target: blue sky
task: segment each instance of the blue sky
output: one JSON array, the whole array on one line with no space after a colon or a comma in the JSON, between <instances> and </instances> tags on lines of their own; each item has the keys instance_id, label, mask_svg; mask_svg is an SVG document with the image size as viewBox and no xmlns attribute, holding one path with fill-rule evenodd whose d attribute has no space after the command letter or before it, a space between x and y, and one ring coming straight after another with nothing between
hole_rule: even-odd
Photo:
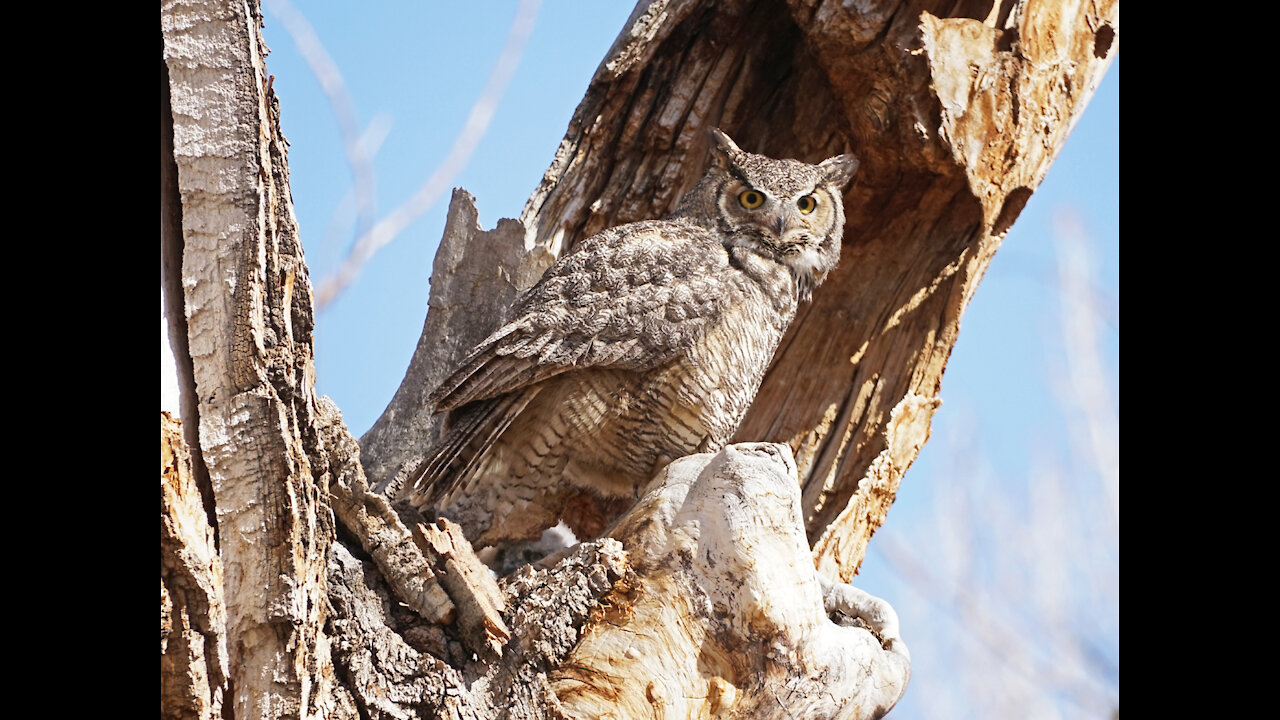
<instances>
[{"instance_id":1,"label":"blue sky","mask_svg":"<svg viewBox=\"0 0 1280 720\"><path fill-rule=\"evenodd\" d=\"M1011 230L972 300L942 385L943 406L935 416L932 439L906 477L883 534L943 576L955 568L945 549L921 541L939 526L939 501L964 478L977 477L990 496L974 491L965 498L1008 500L1012 514L1037 495L1036 477L1059 472L1080 494L1101 492L1096 468L1084 462L1067 378L1071 370L1061 322L1064 302L1096 319L1097 377L1113 403L1118 454L1119 252L1119 62L1112 67L1056 162ZM360 127L379 142L374 159L377 213L381 217L405 201L444 159L493 66L516 12L516 1L478 3L371 3L323 2L298 4L342 76ZM475 194L484 228L518 214L549 163L591 75L632 10L629 2L551 3L542 3L524 53L484 137L453 184ZM367 263L358 279L317 318L317 389L334 398L357 437L373 423L398 386L415 346L425 315L431 262L442 231L448 192L432 208ZM293 196L313 283L333 273L353 240L352 176L334 114L271 2L267 2L265 37L272 51L266 61L282 106L282 125L289 142ZM908 615L913 590L874 539L859 585L899 606L915 665L912 688L892 718L929 717L929 693L956 679L946 668L947 647L931 651L932 635L921 637L927 622ZM1089 639L1115 665L1114 694L1118 703L1118 600L1062 596L1061 601L1110 618ZM1066 291L1058 276L1063 247L1084 251L1092 268L1081 289ZM1113 565L1093 561L1082 570L1118 584L1118 514ZM1082 705L1049 688L1045 707L1067 718ZM1005 560L982 556L965 585L985 581ZM998 553L1011 542L995 538L979 543Z\"/></svg>"}]
</instances>

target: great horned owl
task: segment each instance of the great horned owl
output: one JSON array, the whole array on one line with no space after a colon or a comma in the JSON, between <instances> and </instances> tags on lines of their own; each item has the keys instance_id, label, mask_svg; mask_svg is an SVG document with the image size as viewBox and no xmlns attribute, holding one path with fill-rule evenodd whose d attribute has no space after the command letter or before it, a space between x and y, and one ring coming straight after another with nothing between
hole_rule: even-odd
<instances>
[{"instance_id":1,"label":"great horned owl","mask_svg":"<svg viewBox=\"0 0 1280 720\"><path fill-rule=\"evenodd\" d=\"M843 228L842 189L860 165L854 155L840 155L815 165L745 153L722 131L712 130L713 164L669 219L617 226L583 241L551 266L538 283L515 302L508 323L479 345L429 397L438 411L451 411L442 443L422 467L411 494L413 505L457 520L477 548L532 538L562 518L579 536L598 536L665 464L686 454L720 450L735 433L795 312L839 260Z\"/></svg>"}]
</instances>

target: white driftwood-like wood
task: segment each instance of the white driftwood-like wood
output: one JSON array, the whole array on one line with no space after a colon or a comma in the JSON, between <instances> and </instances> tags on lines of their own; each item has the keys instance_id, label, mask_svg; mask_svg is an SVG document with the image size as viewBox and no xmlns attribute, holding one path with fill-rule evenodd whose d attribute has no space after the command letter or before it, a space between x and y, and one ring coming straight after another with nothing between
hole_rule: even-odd
<instances>
[{"instance_id":1,"label":"white driftwood-like wood","mask_svg":"<svg viewBox=\"0 0 1280 720\"><path fill-rule=\"evenodd\" d=\"M887 712L903 694L909 677L909 658L891 608L853 588L826 582L814 568L804 529L795 463L788 445L743 442L717 453L689 456L670 464L610 534L623 540L640 583L628 592L606 597L601 615L585 629L583 639L552 678L552 686L567 718L747 717L752 718L868 718ZM863 628L840 625L830 617L836 610L869 618L880 637Z\"/></svg>"}]
</instances>

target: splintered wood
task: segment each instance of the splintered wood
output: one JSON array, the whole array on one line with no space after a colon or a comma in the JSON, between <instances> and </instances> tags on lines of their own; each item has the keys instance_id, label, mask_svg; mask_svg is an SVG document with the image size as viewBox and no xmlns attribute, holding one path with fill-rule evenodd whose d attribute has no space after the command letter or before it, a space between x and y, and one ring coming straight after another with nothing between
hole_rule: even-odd
<instances>
[{"instance_id":1,"label":"splintered wood","mask_svg":"<svg viewBox=\"0 0 1280 720\"><path fill-rule=\"evenodd\" d=\"M431 554L434 566L444 569L440 578L446 590L459 608L458 623L469 646L478 652L486 652L499 657L502 653L502 647L510 638L510 633L502 617L505 606L502 594L488 567L480 561L458 525L446 519L430 524L415 524L413 532L414 538L422 549Z\"/></svg>"}]
</instances>

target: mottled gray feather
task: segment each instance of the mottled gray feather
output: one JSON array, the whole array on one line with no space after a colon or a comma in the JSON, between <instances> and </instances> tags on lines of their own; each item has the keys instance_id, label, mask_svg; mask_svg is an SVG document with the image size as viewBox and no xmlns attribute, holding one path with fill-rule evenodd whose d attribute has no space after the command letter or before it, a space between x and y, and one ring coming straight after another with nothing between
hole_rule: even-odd
<instances>
[{"instance_id":1,"label":"mottled gray feather","mask_svg":"<svg viewBox=\"0 0 1280 720\"><path fill-rule=\"evenodd\" d=\"M601 533L663 464L691 452L719 450L735 433L795 312L839 261L844 222L841 193L859 164L852 155L840 155L815 165L745 153L726 134L713 132L713 163L670 219L622 225L580 242L513 305L510 321L479 345L428 398L439 411L450 411L443 442L424 463L414 487L414 504L455 518L477 547L533 537L562 517L581 537Z\"/></svg>"}]
</instances>

